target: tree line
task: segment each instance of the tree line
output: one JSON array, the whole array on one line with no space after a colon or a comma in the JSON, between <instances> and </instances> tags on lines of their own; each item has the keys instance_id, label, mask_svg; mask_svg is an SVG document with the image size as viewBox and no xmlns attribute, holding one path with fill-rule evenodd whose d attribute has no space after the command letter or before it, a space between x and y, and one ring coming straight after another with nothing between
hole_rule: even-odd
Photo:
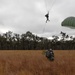
<instances>
[{"instance_id":1,"label":"tree line","mask_svg":"<svg viewBox=\"0 0 75 75\"><path fill-rule=\"evenodd\" d=\"M26 33L19 35L21 34L14 33L10 31L7 32L3 34L0 34L0 50L43 50L53 48L51 49L58 50L69 50L67 49L72 50L74 50L75 48L75 38L66 34L67 33L62 32L60 33L62 37L59 41L58 38L59 40L59 37L54 35L53 37L52 35L53 39L51 40L44 37L40 37L31 33L32 32L28 31ZM68 38L69 38L69 36L71 40L64 40Z\"/></svg>"}]
</instances>

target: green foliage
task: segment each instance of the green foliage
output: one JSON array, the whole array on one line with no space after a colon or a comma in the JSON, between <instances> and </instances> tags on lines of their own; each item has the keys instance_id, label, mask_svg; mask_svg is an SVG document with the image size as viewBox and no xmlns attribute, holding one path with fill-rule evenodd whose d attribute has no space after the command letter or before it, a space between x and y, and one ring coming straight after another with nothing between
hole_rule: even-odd
<instances>
[{"instance_id":1,"label":"green foliage","mask_svg":"<svg viewBox=\"0 0 75 75\"><path fill-rule=\"evenodd\" d=\"M29 31L24 34L21 35L19 34L14 33L10 31L8 32L7 32L2 35L0 35L0 50L44 50L52 48L53 49L58 50L62 50L63 48L63 50L67 49L71 49L72 50L73 49L74 51L75 47L75 37L74 39L71 35L71 39L73 40L65 41L65 38L68 38L70 36L66 34L67 33L61 32L62 36L62 39L59 41L58 42L59 37L54 35L52 40L50 40L44 37L40 37L36 35L33 34ZM45 53L44 51L43 54Z\"/></svg>"}]
</instances>

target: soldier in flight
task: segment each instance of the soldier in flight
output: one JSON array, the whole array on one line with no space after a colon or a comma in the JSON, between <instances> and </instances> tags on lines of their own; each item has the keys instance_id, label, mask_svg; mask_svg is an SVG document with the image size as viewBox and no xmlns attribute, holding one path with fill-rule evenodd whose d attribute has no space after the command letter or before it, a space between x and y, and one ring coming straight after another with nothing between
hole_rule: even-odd
<instances>
[{"instance_id":1,"label":"soldier in flight","mask_svg":"<svg viewBox=\"0 0 75 75\"><path fill-rule=\"evenodd\" d=\"M50 21L49 18L49 10L48 12L45 16L46 18L46 24L48 20L49 21Z\"/></svg>"}]
</instances>

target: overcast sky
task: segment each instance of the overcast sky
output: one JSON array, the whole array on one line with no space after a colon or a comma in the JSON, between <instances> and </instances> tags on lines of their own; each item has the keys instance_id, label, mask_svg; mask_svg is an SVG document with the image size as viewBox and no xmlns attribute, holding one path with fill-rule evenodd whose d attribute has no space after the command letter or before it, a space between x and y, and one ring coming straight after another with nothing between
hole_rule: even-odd
<instances>
[{"instance_id":1,"label":"overcast sky","mask_svg":"<svg viewBox=\"0 0 75 75\"><path fill-rule=\"evenodd\" d=\"M22 34L22 33L26 33L26 31L31 31L31 32L36 34L40 36L51 37L49 36L55 35L59 35L61 31L68 33L66 34L74 35L75 33L75 29L71 29L66 27L62 27L61 24L61 23L64 19L68 17L73 16L75 17L75 0L0 0L0 33L4 33L8 31L13 31L11 32ZM46 19L44 15L48 12L46 11L49 10L50 12L49 14L50 18L50 22L46 23L45 24Z\"/></svg>"}]
</instances>

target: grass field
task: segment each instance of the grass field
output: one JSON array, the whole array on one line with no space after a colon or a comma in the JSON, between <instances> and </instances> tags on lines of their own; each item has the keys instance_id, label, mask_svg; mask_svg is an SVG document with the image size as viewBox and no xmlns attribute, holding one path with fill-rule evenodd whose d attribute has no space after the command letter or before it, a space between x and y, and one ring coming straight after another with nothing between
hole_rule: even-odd
<instances>
[{"instance_id":1,"label":"grass field","mask_svg":"<svg viewBox=\"0 0 75 75\"><path fill-rule=\"evenodd\" d=\"M0 75L75 75L75 51L73 50L69 51L71 50L61 51L63 50L59 51L59 50L54 51L55 56L55 60L54 61L50 61L45 57L44 52L45 51L40 50L34 51L36 50L25 50L27 51L21 50L18 51L16 50L17 51L13 50L8 51L10 50L6 50L2 51L1 49L0 54Z\"/></svg>"}]
</instances>

